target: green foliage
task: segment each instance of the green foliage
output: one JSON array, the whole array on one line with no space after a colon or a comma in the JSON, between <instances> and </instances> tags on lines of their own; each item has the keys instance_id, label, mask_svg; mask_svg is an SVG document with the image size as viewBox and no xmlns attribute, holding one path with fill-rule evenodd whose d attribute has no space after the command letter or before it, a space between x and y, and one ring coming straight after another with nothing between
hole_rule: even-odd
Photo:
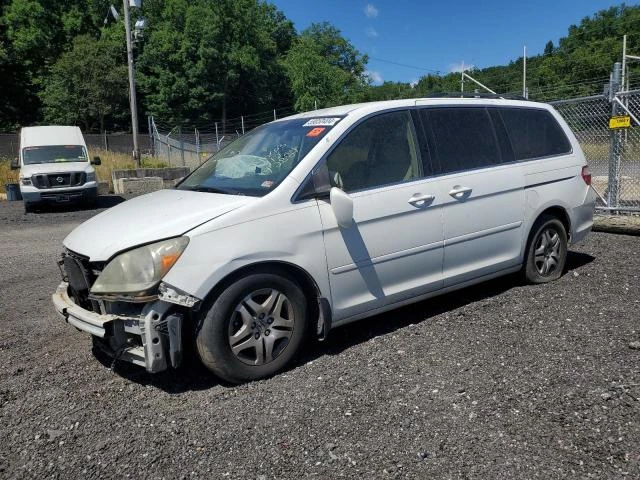
<instances>
[{"instance_id":1,"label":"green foliage","mask_svg":"<svg viewBox=\"0 0 640 480\"><path fill-rule=\"evenodd\" d=\"M126 65L119 36L110 35L106 30L100 40L88 35L81 35L75 38L72 49L61 56L51 69L40 95L44 108L44 120L49 123L79 125L86 131L105 130L105 120L112 129L126 112L128 86Z\"/></svg>"},{"instance_id":2,"label":"green foliage","mask_svg":"<svg viewBox=\"0 0 640 480\"><path fill-rule=\"evenodd\" d=\"M273 6L254 0L221 0L216 2L204 1L169 0L148 6L149 16L157 22L150 27L138 64L138 81L144 96L148 113L171 123L184 125L210 123L217 119L276 107L291 102L288 86L280 60L290 46L295 34L292 24Z\"/></svg>"},{"instance_id":3,"label":"green foliage","mask_svg":"<svg viewBox=\"0 0 640 480\"><path fill-rule=\"evenodd\" d=\"M0 91L6 95L6 100L0 101L0 129L5 131L40 121L42 116L39 94L42 90L50 68L62 54L72 48L74 38L78 35L90 32L97 36L109 2L104 0L4 0L0 0Z\"/></svg>"},{"instance_id":4,"label":"green foliage","mask_svg":"<svg viewBox=\"0 0 640 480\"><path fill-rule=\"evenodd\" d=\"M317 102L317 107L324 107L357 101L365 98L365 91L368 86L368 80L365 74L365 67L368 60L367 55L362 55L345 39L341 35L339 30L325 22L321 24L313 24L301 34L289 51L284 60L284 65L291 82L291 89L294 95L296 110L301 111L313 109Z\"/></svg>"},{"instance_id":5,"label":"green foliage","mask_svg":"<svg viewBox=\"0 0 640 480\"><path fill-rule=\"evenodd\" d=\"M147 20L148 28L135 49L140 116L153 115L166 124L210 127L214 121L294 105L298 111L352 102L417 97L460 90L460 73L422 76L415 84L389 81L374 87L366 75L367 56L360 53L329 23L314 24L299 34L280 10L263 0L144 0L142 12L132 9L133 21L142 14ZM129 120L124 25L108 16L108 26L102 25L111 3L121 10L121 1L105 0L0 0L0 131L5 131L40 122L76 123L86 130L127 129ZM640 6L623 5L598 12L569 27L567 36L555 44L549 40L543 54L527 58L528 83L531 99L546 100L601 92L614 62L620 60L622 34L629 34L629 52L640 55ZM522 57L507 65L472 70L469 74L499 93L522 93ZM631 85L640 88L640 64L632 64ZM480 88L467 80L464 91L473 91Z\"/></svg>"}]
</instances>

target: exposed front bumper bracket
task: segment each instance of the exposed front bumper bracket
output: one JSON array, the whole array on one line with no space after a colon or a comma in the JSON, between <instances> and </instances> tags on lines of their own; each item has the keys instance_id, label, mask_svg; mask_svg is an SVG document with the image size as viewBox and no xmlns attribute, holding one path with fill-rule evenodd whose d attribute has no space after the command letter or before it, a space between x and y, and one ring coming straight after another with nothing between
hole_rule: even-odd
<instances>
[{"instance_id":1,"label":"exposed front bumper bracket","mask_svg":"<svg viewBox=\"0 0 640 480\"><path fill-rule=\"evenodd\" d=\"M68 296L68 282L62 282L52 296L56 310L68 323L80 330L102 339L95 344L108 355L145 367L147 371L154 373L166 370L169 356L172 366L177 367L180 363L182 356L182 316L178 314L170 314L170 309L176 307L170 303L157 300L144 305L139 316L130 316L115 314L101 314L83 309Z\"/></svg>"}]
</instances>

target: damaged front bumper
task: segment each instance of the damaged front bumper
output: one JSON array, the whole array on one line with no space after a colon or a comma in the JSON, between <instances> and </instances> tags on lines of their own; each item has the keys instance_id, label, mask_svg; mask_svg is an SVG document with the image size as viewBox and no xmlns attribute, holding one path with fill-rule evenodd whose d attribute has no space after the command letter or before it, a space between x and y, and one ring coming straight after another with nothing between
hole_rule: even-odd
<instances>
[{"instance_id":1,"label":"damaged front bumper","mask_svg":"<svg viewBox=\"0 0 640 480\"><path fill-rule=\"evenodd\" d=\"M122 308L118 309L115 304L104 309L109 313L99 313L87 310L76 304L68 294L69 284L63 281L52 296L56 311L71 325L100 339L94 343L112 357L145 367L148 372L154 373L166 370L169 364L175 368L181 363L183 350L182 337L183 314L175 311L175 305L158 299L142 304L131 304L121 305L125 302L118 302Z\"/></svg>"}]
</instances>

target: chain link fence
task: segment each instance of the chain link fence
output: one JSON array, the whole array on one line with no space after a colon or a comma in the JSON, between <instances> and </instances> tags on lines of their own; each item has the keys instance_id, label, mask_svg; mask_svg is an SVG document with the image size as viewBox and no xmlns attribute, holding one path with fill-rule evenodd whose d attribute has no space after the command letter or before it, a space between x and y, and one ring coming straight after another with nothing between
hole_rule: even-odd
<instances>
[{"instance_id":1,"label":"chain link fence","mask_svg":"<svg viewBox=\"0 0 640 480\"><path fill-rule=\"evenodd\" d=\"M99 134L84 134L85 142L90 150L96 149L119 153L132 154L133 148L133 135L126 133L103 133ZM0 158L12 159L18 156L20 141L20 133L11 133L9 134L0 134ZM146 134L138 134L138 140L139 148L143 154L151 154L151 143L150 136Z\"/></svg>"},{"instance_id":2,"label":"chain link fence","mask_svg":"<svg viewBox=\"0 0 640 480\"><path fill-rule=\"evenodd\" d=\"M593 176L592 185L599 198L595 209L611 213L640 211L640 125L631 117L631 127L611 129L609 123L612 116L625 115L637 118L640 114L640 90L616 93L611 97L600 95L551 102L567 122L577 138L585 154Z\"/></svg>"},{"instance_id":3,"label":"chain link fence","mask_svg":"<svg viewBox=\"0 0 640 480\"><path fill-rule=\"evenodd\" d=\"M627 92L620 92L610 97L606 95L598 95L551 102L567 122L577 138L585 154L592 173L592 186L598 195L597 210L610 213L627 212L640 212L640 125L637 120L640 115L640 89ZM154 120L149 119L153 154L166 161L172 166L185 166L194 169L205 161L213 154L238 137L245 131L245 123L230 131L202 134L195 128L192 133L184 133L178 128L163 132L159 129ZM631 126L625 128L611 129L609 123L611 117L616 115L629 115L631 119ZM248 130L258 125L262 119L256 118ZM271 119L266 118L263 124Z\"/></svg>"},{"instance_id":4,"label":"chain link fence","mask_svg":"<svg viewBox=\"0 0 640 480\"><path fill-rule=\"evenodd\" d=\"M150 121L153 150L154 155L167 162L170 166L177 167L181 167L185 166L194 169L205 161L212 155L228 144L238 136L236 135L227 136L213 133L202 134L195 129L192 133L183 133L180 129L175 128L166 133L161 133L152 118Z\"/></svg>"}]
</instances>

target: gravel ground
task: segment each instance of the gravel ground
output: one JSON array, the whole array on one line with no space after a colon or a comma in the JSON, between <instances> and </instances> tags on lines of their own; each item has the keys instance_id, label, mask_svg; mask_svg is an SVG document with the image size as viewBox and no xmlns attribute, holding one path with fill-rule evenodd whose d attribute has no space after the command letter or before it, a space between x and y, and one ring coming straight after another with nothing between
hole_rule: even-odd
<instances>
[{"instance_id":1,"label":"gravel ground","mask_svg":"<svg viewBox=\"0 0 640 480\"><path fill-rule=\"evenodd\" d=\"M107 360L92 356L90 337L65 324L55 315L50 298L60 278L55 262L65 235L76 225L101 210L23 214L19 202L0 202L0 437L0 478L69 478L108 477L273 479L278 478L640 478L640 237L595 233L570 252L567 273L555 284L523 287L511 276L394 311L333 331L328 343L310 346L296 366L272 379L236 387L221 386L194 362L180 369L153 376L133 366L120 366L112 373ZM102 199L101 208L115 203L113 199Z\"/></svg>"}]
</instances>

